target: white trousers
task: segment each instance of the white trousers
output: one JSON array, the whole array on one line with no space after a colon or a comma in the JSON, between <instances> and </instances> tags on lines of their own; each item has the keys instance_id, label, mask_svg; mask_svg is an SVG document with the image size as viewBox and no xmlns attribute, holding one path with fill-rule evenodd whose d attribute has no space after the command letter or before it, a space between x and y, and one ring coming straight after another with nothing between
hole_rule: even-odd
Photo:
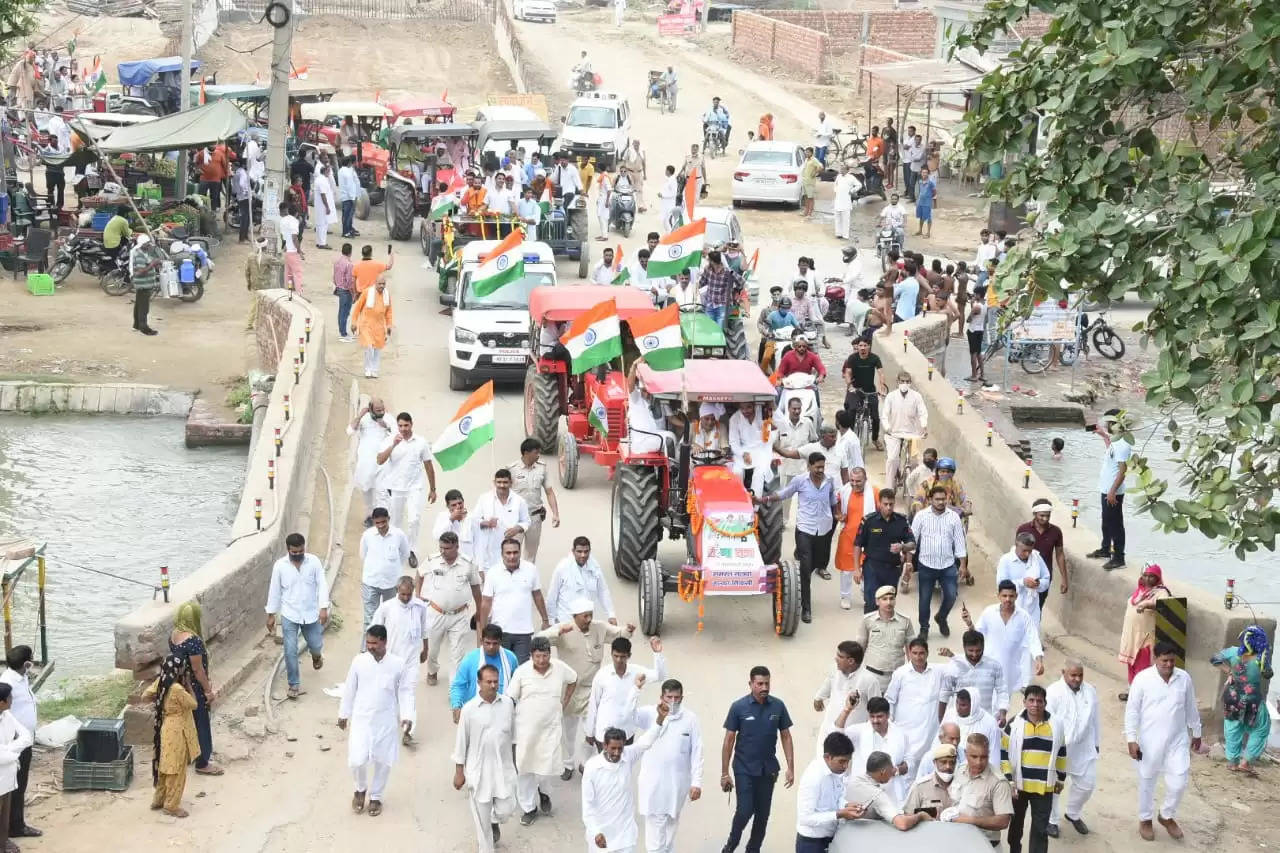
<instances>
[{"instance_id":1,"label":"white trousers","mask_svg":"<svg viewBox=\"0 0 1280 853\"><path fill-rule=\"evenodd\" d=\"M644 825L645 847L646 853L675 853L675 838L678 825L678 818L663 814L656 815L644 815Z\"/></svg>"},{"instance_id":2,"label":"white trousers","mask_svg":"<svg viewBox=\"0 0 1280 853\"><path fill-rule=\"evenodd\" d=\"M368 791L369 799L381 801L391 769L391 765L372 761L358 767L351 768L355 782L355 791L362 793ZM370 766L372 768L372 779L371 785L368 778Z\"/></svg>"},{"instance_id":3,"label":"white trousers","mask_svg":"<svg viewBox=\"0 0 1280 853\"><path fill-rule=\"evenodd\" d=\"M849 239L851 235L851 210L846 210L836 209L834 212L834 233L837 238ZM846 299L850 298L850 294L846 294Z\"/></svg>"},{"instance_id":4,"label":"white trousers","mask_svg":"<svg viewBox=\"0 0 1280 853\"><path fill-rule=\"evenodd\" d=\"M536 562L543 524L543 519L540 514L534 514L531 510L531 519L529 528L525 532L523 538L524 558L531 562Z\"/></svg>"},{"instance_id":5,"label":"white trousers","mask_svg":"<svg viewBox=\"0 0 1280 853\"><path fill-rule=\"evenodd\" d=\"M478 799L469 795L468 800L475 830L477 835L479 853L493 853L495 847L492 834L493 828L498 822L494 813L494 801Z\"/></svg>"},{"instance_id":6,"label":"white trousers","mask_svg":"<svg viewBox=\"0 0 1280 853\"><path fill-rule=\"evenodd\" d=\"M853 572L849 571L839 571L840 594L841 599L852 599L854 579L853 581Z\"/></svg>"},{"instance_id":7,"label":"white trousers","mask_svg":"<svg viewBox=\"0 0 1280 853\"><path fill-rule=\"evenodd\" d=\"M1189 772L1171 773L1163 773L1165 784L1165 797L1160 809L1160 816L1165 819L1174 818L1189 781ZM1155 816L1154 802L1157 780L1155 776L1149 778L1139 775L1138 781L1139 821L1152 821Z\"/></svg>"},{"instance_id":8,"label":"white trousers","mask_svg":"<svg viewBox=\"0 0 1280 853\"><path fill-rule=\"evenodd\" d=\"M597 209L597 216L600 235L607 237L609 233L609 211Z\"/></svg>"},{"instance_id":9,"label":"white trousers","mask_svg":"<svg viewBox=\"0 0 1280 853\"><path fill-rule=\"evenodd\" d=\"M427 671L429 675L437 675L440 671L440 653L443 648L447 649L447 661L446 680L451 682L465 654L475 647L474 634L470 628L470 611L449 615L442 614L429 607L427 635L428 648Z\"/></svg>"},{"instance_id":10,"label":"white trousers","mask_svg":"<svg viewBox=\"0 0 1280 853\"><path fill-rule=\"evenodd\" d=\"M330 214L326 214L323 204L317 203L315 207L314 219L316 238L316 245L322 247L327 245L327 234L331 218Z\"/></svg>"},{"instance_id":11,"label":"white trousers","mask_svg":"<svg viewBox=\"0 0 1280 853\"><path fill-rule=\"evenodd\" d=\"M562 746L561 751L565 769L573 769L584 764L587 757L586 753L588 748L585 742L585 716L580 716L566 714L562 716Z\"/></svg>"},{"instance_id":12,"label":"white trousers","mask_svg":"<svg viewBox=\"0 0 1280 853\"><path fill-rule=\"evenodd\" d=\"M403 672L403 676L415 688L404 692L408 695L403 695L399 705L399 720L410 724L410 735L416 735L416 690L420 672L419 649L412 652L405 660Z\"/></svg>"},{"instance_id":13,"label":"white trousers","mask_svg":"<svg viewBox=\"0 0 1280 853\"><path fill-rule=\"evenodd\" d=\"M390 503L389 491L377 488L360 490L366 507L366 517L370 517L374 509L379 507L388 508Z\"/></svg>"},{"instance_id":14,"label":"white trousers","mask_svg":"<svg viewBox=\"0 0 1280 853\"><path fill-rule=\"evenodd\" d=\"M1070 819L1079 819L1082 815L1082 809L1091 796L1096 786L1097 770L1097 761L1091 761L1082 774L1067 773L1065 816ZM1058 825L1060 814L1059 808L1062 795L1054 794L1053 798L1050 819L1051 824Z\"/></svg>"},{"instance_id":15,"label":"white trousers","mask_svg":"<svg viewBox=\"0 0 1280 853\"><path fill-rule=\"evenodd\" d=\"M416 551L424 503L424 490L421 486L407 491L391 490L389 511L391 524L403 530L408 538L411 551Z\"/></svg>"},{"instance_id":16,"label":"white trousers","mask_svg":"<svg viewBox=\"0 0 1280 853\"><path fill-rule=\"evenodd\" d=\"M615 20L615 25L621 27L623 22L626 6L621 4L614 4Z\"/></svg>"},{"instance_id":17,"label":"white trousers","mask_svg":"<svg viewBox=\"0 0 1280 853\"><path fill-rule=\"evenodd\" d=\"M367 377L377 378L376 377L380 369L381 349L374 347L364 347L364 371Z\"/></svg>"},{"instance_id":18,"label":"white trousers","mask_svg":"<svg viewBox=\"0 0 1280 853\"><path fill-rule=\"evenodd\" d=\"M906 443L900 438L893 436L886 435L882 432L885 444L885 483L887 488L895 488L896 480L896 473L899 469L900 461L900 454L907 453Z\"/></svg>"},{"instance_id":19,"label":"white trousers","mask_svg":"<svg viewBox=\"0 0 1280 853\"><path fill-rule=\"evenodd\" d=\"M517 800L523 813L538 810L540 789L544 783L550 791L552 777L529 773L517 773Z\"/></svg>"}]
</instances>

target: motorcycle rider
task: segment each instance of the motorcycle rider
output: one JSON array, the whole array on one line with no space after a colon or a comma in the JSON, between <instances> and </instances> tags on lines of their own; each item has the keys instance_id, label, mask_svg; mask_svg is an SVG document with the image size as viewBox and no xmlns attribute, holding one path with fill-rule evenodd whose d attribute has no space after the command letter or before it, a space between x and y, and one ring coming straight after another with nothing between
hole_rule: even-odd
<instances>
[{"instance_id":1,"label":"motorcycle rider","mask_svg":"<svg viewBox=\"0 0 1280 853\"><path fill-rule=\"evenodd\" d=\"M757 318L757 328L760 338L758 349L758 362L763 365L767 341L771 333L770 316L778 307L781 301L783 289L781 285L774 285L769 288L770 302L762 307Z\"/></svg>"},{"instance_id":2,"label":"motorcycle rider","mask_svg":"<svg viewBox=\"0 0 1280 853\"><path fill-rule=\"evenodd\" d=\"M905 225L906 211L900 201L900 196L896 193L892 193L888 204L883 207L879 215L879 222L882 227L890 228L899 247L905 247Z\"/></svg>"},{"instance_id":3,"label":"motorcycle rider","mask_svg":"<svg viewBox=\"0 0 1280 853\"><path fill-rule=\"evenodd\" d=\"M727 150L731 131L731 124L729 111L722 106L720 97L713 97L710 109L703 115L703 126L704 140L708 138L708 130L711 125L717 126L721 132L722 148Z\"/></svg>"},{"instance_id":4,"label":"motorcycle rider","mask_svg":"<svg viewBox=\"0 0 1280 853\"><path fill-rule=\"evenodd\" d=\"M799 322L792 310L792 299L783 296L778 299L775 309L769 314L766 322L771 332L787 327L799 328Z\"/></svg>"},{"instance_id":5,"label":"motorcycle rider","mask_svg":"<svg viewBox=\"0 0 1280 853\"><path fill-rule=\"evenodd\" d=\"M822 343L824 336L824 321L821 303L821 297L808 295L808 283L803 279L798 279L793 282L793 291L795 295L793 303L793 313L799 322L802 329L813 328L817 333L817 340Z\"/></svg>"},{"instance_id":6,"label":"motorcycle rider","mask_svg":"<svg viewBox=\"0 0 1280 853\"><path fill-rule=\"evenodd\" d=\"M591 63L586 50L582 50L580 60L571 70L573 82L573 88L579 92L586 90L586 82L589 80L593 81L594 76Z\"/></svg>"},{"instance_id":7,"label":"motorcycle rider","mask_svg":"<svg viewBox=\"0 0 1280 853\"><path fill-rule=\"evenodd\" d=\"M856 297L863 288L863 275L862 266L858 258L857 248L853 246L847 246L842 249L842 258L846 266L842 278L842 282L846 296L846 304L844 322L849 324L849 336L854 336L860 332L861 320L865 319L866 311L861 309L861 316L857 317L860 309L854 306L857 301Z\"/></svg>"}]
</instances>

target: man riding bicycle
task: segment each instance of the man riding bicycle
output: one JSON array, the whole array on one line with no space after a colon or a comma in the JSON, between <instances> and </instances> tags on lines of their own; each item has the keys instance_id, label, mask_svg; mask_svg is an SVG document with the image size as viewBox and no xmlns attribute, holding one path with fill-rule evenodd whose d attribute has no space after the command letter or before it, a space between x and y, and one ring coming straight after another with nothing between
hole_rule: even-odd
<instances>
[{"instance_id":1,"label":"man riding bicycle","mask_svg":"<svg viewBox=\"0 0 1280 853\"><path fill-rule=\"evenodd\" d=\"M711 107L703 116L703 124L704 140L708 139L708 131L713 125L719 129L722 149L727 149L731 130L731 124L729 111L721 105L721 98L713 97Z\"/></svg>"},{"instance_id":2,"label":"man riding bicycle","mask_svg":"<svg viewBox=\"0 0 1280 853\"><path fill-rule=\"evenodd\" d=\"M870 436L877 449L884 449L880 438L879 393L888 393L883 373L883 365L878 355L872 354L870 339L863 337L856 341L853 352L846 360L843 367L843 375L847 390L844 408L854 417L865 407L871 424Z\"/></svg>"},{"instance_id":3,"label":"man riding bicycle","mask_svg":"<svg viewBox=\"0 0 1280 853\"><path fill-rule=\"evenodd\" d=\"M902 370L898 375L898 388L885 396L883 418L885 431L886 473L886 484L891 488L896 488L900 473L905 478L909 450L907 445L910 440L927 437L928 414L922 397L911 385L911 375Z\"/></svg>"}]
</instances>

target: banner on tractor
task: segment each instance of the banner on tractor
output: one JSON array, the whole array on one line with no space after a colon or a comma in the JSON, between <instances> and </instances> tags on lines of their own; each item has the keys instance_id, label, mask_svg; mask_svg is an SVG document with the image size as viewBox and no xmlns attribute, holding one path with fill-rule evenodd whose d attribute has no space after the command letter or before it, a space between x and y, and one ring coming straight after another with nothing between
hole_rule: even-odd
<instances>
[{"instance_id":1,"label":"banner on tractor","mask_svg":"<svg viewBox=\"0 0 1280 853\"><path fill-rule=\"evenodd\" d=\"M753 595L766 592L768 588L767 572L763 565L755 532L755 512L730 512L717 513L705 517L701 535L701 563L705 595Z\"/></svg>"}]
</instances>

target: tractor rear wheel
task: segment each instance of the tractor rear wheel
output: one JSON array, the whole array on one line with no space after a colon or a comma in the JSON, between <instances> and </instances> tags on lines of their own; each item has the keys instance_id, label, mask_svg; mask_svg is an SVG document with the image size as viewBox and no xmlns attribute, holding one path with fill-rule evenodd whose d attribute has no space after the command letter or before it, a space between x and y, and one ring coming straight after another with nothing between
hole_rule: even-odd
<instances>
[{"instance_id":1,"label":"tractor rear wheel","mask_svg":"<svg viewBox=\"0 0 1280 853\"><path fill-rule=\"evenodd\" d=\"M643 561L655 557L661 529L658 517L659 503L659 479L657 470L648 466L618 465L615 471L611 513L611 545L615 572L621 579L634 581L638 579Z\"/></svg>"},{"instance_id":2,"label":"tractor rear wheel","mask_svg":"<svg viewBox=\"0 0 1280 853\"><path fill-rule=\"evenodd\" d=\"M560 437L560 445L558 459L559 478L562 486L567 490L571 490L575 487L578 474L580 454L576 437L567 430Z\"/></svg>"},{"instance_id":3,"label":"tractor rear wheel","mask_svg":"<svg viewBox=\"0 0 1280 853\"><path fill-rule=\"evenodd\" d=\"M761 504L757 511L758 536L762 560L765 565L777 564L781 557L785 523L783 502L778 501ZM777 490L776 481L764 490L767 496Z\"/></svg>"},{"instance_id":4,"label":"tractor rear wheel","mask_svg":"<svg viewBox=\"0 0 1280 853\"><path fill-rule=\"evenodd\" d=\"M787 560L778 564L778 573L774 594L771 598L776 629L780 636L790 637L794 635L800 621L801 604L800 571L797 563Z\"/></svg>"},{"instance_id":5,"label":"tractor rear wheel","mask_svg":"<svg viewBox=\"0 0 1280 853\"><path fill-rule=\"evenodd\" d=\"M354 208L354 217L363 221L369 219L371 212L371 201L370 196L367 190L362 189L360 194L355 201Z\"/></svg>"},{"instance_id":6,"label":"tractor rear wheel","mask_svg":"<svg viewBox=\"0 0 1280 853\"><path fill-rule=\"evenodd\" d=\"M558 426L560 410L556 375L539 372L535 366L531 364L526 373L524 391L525 415L525 431L527 436L535 438L541 446L544 453L555 453L557 448Z\"/></svg>"},{"instance_id":7,"label":"tractor rear wheel","mask_svg":"<svg viewBox=\"0 0 1280 853\"><path fill-rule=\"evenodd\" d=\"M586 279L590 273L590 244L584 240L581 244L578 271L579 278Z\"/></svg>"},{"instance_id":8,"label":"tractor rear wheel","mask_svg":"<svg viewBox=\"0 0 1280 853\"><path fill-rule=\"evenodd\" d=\"M641 562L638 588L640 627L645 635L656 635L660 633L664 615L664 587L661 567L656 559L647 559Z\"/></svg>"},{"instance_id":9,"label":"tractor rear wheel","mask_svg":"<svg viewBox=\"0 0 1280 853\"><path fill-rule=\"evenodd\" d=\"M743 324L739 319L726 320L725 336L726 340L726 350L730 358L748 361L751 357Z\"/></svg>"},{"instance_id":10,"label":"tractor rear wheel","mask_svg":"<svg viewBox=\"0 0 1280 853\"><path fill-rule=\"evenodd\" d=\"M414 212L414 192L410 186L398 180L389 180L386 189L385 212L388 229L392 238L399 241L408 240L413 236Z\"/></svg>"}]
</instances>

